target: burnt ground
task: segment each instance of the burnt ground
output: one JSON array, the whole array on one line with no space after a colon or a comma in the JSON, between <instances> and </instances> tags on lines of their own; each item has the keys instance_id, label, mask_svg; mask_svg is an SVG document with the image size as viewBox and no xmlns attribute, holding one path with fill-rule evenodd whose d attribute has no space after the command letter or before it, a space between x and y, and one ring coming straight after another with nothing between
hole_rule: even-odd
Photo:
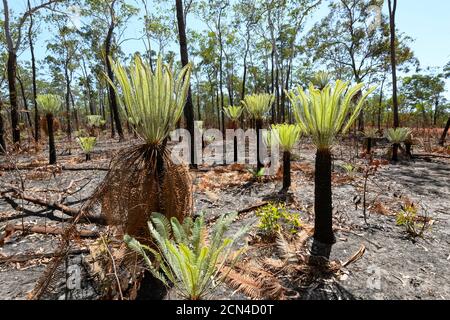
<instances>
[{"instance_id":1,"label":"burnt ground","mask_svg":"<svg viewBox=\"0 0 450 320\"><path fill-rule=\"evenodd\" d=\"M352 146L342 144L334 149L333 198L337 242L332 249L332 259L345 261L363 245L366 249L363 257L342 269L333 283L343 294L334 294L327 298L366 299L450 299L450 228L450 167L448 159L428 158L382 165L376 174L368 179L367 204L368 225L364 221L362 204L355 205L355 201L363 198L363 174L360 170L350 174L340 166L344 163L353 163L355 167L364 168L365 160L355 157L356 151ZM0 159L2 167L16 164L20 169L25 165L34 164L36 169L12 170L0 170L0 191L11 185L19 186L22 178L27 193L78 208L86 201L107 172L100 170L84 170L78 171L58 169L46 166L46 149L38 152L29 152ZM252 183L250 173L233 171L223 166L192 172L195 186L195 212L203 211L207 218L250 207L263 201L276 199L282 183L276 178ZM25 234L17 230L0 248L0 299L26 299L52 258L46 257L18 262L4 261L7 256L52 253L60 242L60 236L38 234L34 233ZM314 151L311 145L301 145L292 164L291 208L298 213L305 224L313 224L313 198ZM66 215L20 200L13 200L25 209L20 212L12 208L15 204L0 198L0 233L9 224L35 224L53 226L65 226ZM58 158L59 164L68 167L107 167L111 158L117 150L129 144L101 138L91 163L84 163L84 157L74 143L71 156L66 152ZM432 220L432 226L425 233L423 238L413 238L406 232L404 226L396 226L396 215L404 203L414 203L419 209L419 214L428 215ZM223 287L216 291L213 299L246 299L246 296L230 288ZM250 211L241 215L230 231L250 223L255 231L258 222L254 212ZM95 290L87 290L84 294L70 298L96 299ZM85 254L71 256L69 264L80 264ZM77 247L84 248L96 240L83 239L78 241ZM387 149L380 145L376 150L376 158L383 158ZM83 227L89 230L101 230L98 226L90 224ZM323 297L323 295L302 295L302 299ZM67 142L62 142L57 146L60 151L67 147ZM64 290L53 298L64 298Z\"/></svg>"}]
</instances>

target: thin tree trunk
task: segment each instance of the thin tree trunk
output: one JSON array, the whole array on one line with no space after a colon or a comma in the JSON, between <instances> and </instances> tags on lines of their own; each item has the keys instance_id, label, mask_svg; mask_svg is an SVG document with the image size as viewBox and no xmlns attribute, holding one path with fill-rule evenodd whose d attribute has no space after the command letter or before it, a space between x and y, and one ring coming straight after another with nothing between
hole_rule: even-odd
<instances>
[{"instance_id":1,"label":"thin tree trunk","mask_svg":"<svg viewBox=\"0 0 450 320\"><path fill-rule=\"evenodd\" d=\"M450 126L450 116L449 119L448 119L444 130L439 142L439 145L444 146L447 134L449 130Z\"/></svg>"},{"instance_id":2,"label":"thin tree trunk","mask_svg":"<svg viewBox=\"0 0 450 320\"><path fill-rule=\"evenodd\" d=\"M110 111L112 114L112 120L114 121L120 140L124 140L124 136L119 114L115 90L109 82L108 84L108 92ZM107 71L108 76L111 81L114 82L114 75L111 64L110 59L111 55L111 51L112 39L115 25L114 22L111 22L105 41L105 63ZM114 137L116 132L112 129L112 137ZM113 19L115 17L110 17ZM114 128L113 124L112 128Z\"/></svg>"},{"instance_id":3,"label":"thin tree trunk","mask_svg":"<svg viewBox=\"0 0 450 320\"><path fill-rule=\"evenodd\" d=\"M48 132L49 142L49 164L56 164L56 151L54 138L53 119L53 115L51 114L47 114L46 116Z\"/></svg>"},{"instance_id":4,"label":"thin tree trunk","mask_svg":"<svg viewBox=\"0 0 450 320\"><path fill-rule=\"evenodd\" d=\"M32 127L31 117L29 113L28 102L27 98L26 97L24 86L22 81L20 77L17 75L16 79L18 80L22 97L23 105L24 109L26 112L26 116L28 124L28 125L31 129L33 126Z\"/></svg>"},{"instance_id":5,"label":"thin tree trunk","mask_svg":"<svg viewBox=\"0 0 450 320\"><path fill-rule=\"evenodd\" d=\"M312 255L317 256L329 257L331 251L331 247L335 242L332 226L332 200L331 177L331 153L329 149L318 149L316 153L315 172L315 218L314 241L312 251Z\"/></svg>"},{"instance_id":6,"label":"thin tree trunk","mask_svg":"<svg viewBox=\"0 0 450 320\"><path fill-rule=\"evenodd\" d=\"M179 36L180 48L181 62L183 66L186 66L189 62L188 50L186 32L186 26L184 18L184 8L182 0L176 0L176 9L178 29ZM194 140L194 109L192 99L192 95L190 86L189 85L188 95L185 107L184 108L184 114L187 128L191 136L191 168L197 168L195 150L196 150Z\"/></svg>"},{"instance_id":7,"label":"thin tree trunk","mask_svg":"<svg viewBox=\"0 0 450 320\"><path fill-rule=\"evenodd\" d=\"M17 99L16 79L17 57L15 52L8 52L7 72L9 91L9 97L11 109L11 120L13 143L16 144L20 144L20 138L19 117Z\"/></svg>"},{"instance_id":8,"label":"thin tree trunk","mask_svg":"<svg viewBox=\"0 0 450 320\"><path fill-rule=\"evenodd\" d=\"M36 68L36 62L35 58L34 45L32 35L33 30L32 30L34 22L33 21L33 14L30 14L30 22L28 32L28 38L30 49L31 58L32 78L32 95L33 99L32 100L34 108L34 138L37 143L40 138L39 116L39 112L36 97L37 99L37 94L36 73L37 75ZM30 0L28 0L28 10L31 10Z\"/></svg>"},{"instance_id":9,"label":"thin tree trunk","mask_svg":"<svg viewBox=\"0 0 450 320\"><path fill-rule=\"evenodd\" d=\"M398 103L397 88L397 73L396 66L397 62L396 57L396 33L395 18L397 6L397 0L388 0L389 11L390 23L390 39L391 61L392 72L393 92L393 102L394 124L394 128L398 128L400 126L399 115ZM391 5L393 1L393 6Z\"/></svg>"},{"instance_id":10,"label":"thin tree trunk","mask_svg":"<svg viewBox=\"0 0 450 320\"><path fill-rule=\"evenodd\" d=\"M6 143L4 135L5 134L3 117L2 115L3 103L0 99L0 155L6 153Z\"/></svg>"}]
</instances>

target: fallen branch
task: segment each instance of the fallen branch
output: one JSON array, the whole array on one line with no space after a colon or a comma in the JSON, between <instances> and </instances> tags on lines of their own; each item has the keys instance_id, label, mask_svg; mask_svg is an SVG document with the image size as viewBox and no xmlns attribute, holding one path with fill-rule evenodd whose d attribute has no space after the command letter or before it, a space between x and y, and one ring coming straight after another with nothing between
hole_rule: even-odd
<instances>
[{"instance_id":1,"label":"fallen branch","mask_svg":"<svg viewBox=\"0 0 450 320\"><path fill-rule=\"evenodd\" d=\"M69 166L63 165L62 168L62 170L67 171L110 171L110 169L106 167L96 166L82 167L84 166Z\"/></svg>"},{"instance_id":2,"label":"fallen branch","mask_svg":"<svg viewBox=\"0 0 450 320\"><path fill-rule=\"evenodd\" d=\"M4 257L0 257L0 264L11 262L12 263L17 263L24 262L37 259L49 258L53 258L57 257L62 253L58 252L51 252L53 253L31 254L21 254ZM70 255L77 255L91 252L87 249L73 249L75 250L71 250L67 253Z\"/></svg>"},{"instance_id":3,"label":"fallen branch","mask_svg":"<svg viewBox=\"0 0 450 320\"><path fill-rule=\"evenodd\" d=\"M433 154L414 154L413 158L441 158L450 159L450 156L445 155Z\"/></svg>"},{"instance_id":4,"label":"fallen branch","mask_svg":"<svg viewBox=\"0 0 450 320\"><path fill-rule=\"evenodd\" d=\"M0 245L2 245L2 240L6 239L6 238L11 236L15 231L22 231L26 233L34 233L45 234L60 235L64 234L65 230L64 228L51 226L33 225L25 226L8 224L5 228L5 234L2 236L0 236ZM83 230L77 230L77 236L85 238L95 238L99 236L99 234L97 231Z\"/></svg>"},{"instance_id":5,"label":"fallen branch","mask_svg":"<svg viewBox=\"0 0 450 320\"><path fill-rule=\"evenodd\" d=\"M264 201L259 203L243 209L237 211L238 216L242 214L243 214L254 211L270 203L266 201ZM209 224L213 223L219 219L221 215L217 215L212 218L207 220L206 223Z\"/></svg>"}]
</instances>

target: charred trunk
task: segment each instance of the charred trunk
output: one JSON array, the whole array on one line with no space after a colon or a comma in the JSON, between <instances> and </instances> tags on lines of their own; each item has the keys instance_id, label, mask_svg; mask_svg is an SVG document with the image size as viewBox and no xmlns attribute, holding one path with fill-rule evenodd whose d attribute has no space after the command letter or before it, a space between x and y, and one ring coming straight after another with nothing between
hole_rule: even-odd
<instances>
[{"instance_id":1,"label":"charred trunk","mask_svg":"<svg viewBox=\"0 0 450 320\"><path fill-rule=\"evenodd\" d=\"M12 136L14 144L20 144L20 135L19 120L19 116L17 100L16 77L17 61L17 57L15 52L9 52L8 57L7 68L7 72L9 91L9 97L11 109L11 116Z\"/></svg>"},{"instance_id":2,"label":"charred trunk","mask_svg":"<svg viewBox=\"0 0 450 320\"><path fill-rule=\"evenodd\" d=\"M257 172L259 172L264 166L261 160L260 154L261 142L261 134L262 126L263 122L262 119L255 119L255 125L257 140L257 148L256 152L257 160Z\"/></svg>"},{"instance_id":3,"label":"charred trunk","mask_svg":"<svg viewBox=\"0 0 450 320\"><path fill-rule=\"evenodd\" d=\"M332 164L331 153L329 149L318 149L316 154L315 169L315 223L314 240L311 255L329 258L331 250L331 246L335 243L335 238L332 226L332 201L331 178L331 168Z\"/></svg>"},{"instance_id":4,"label":"charred trunk","mask_svg":"<svg viewBox=\"0 0 450 320\"><path fill-rule=\"evenodd\" d=\"M288 191L291 185L291 178L290 169L291 155L289 151L284 151L283 154L283 191Z\"/></svg>"},{"instance_id":5,"label":"charred trunk","mask_svg":"<svg viewBox=\"0 0 450 320\"><path fill-rule=\"evenodd\" d=\"M444 146L447 134L450 128L450 116L447 122L444 130L439 142L439 145Z\"/></svg>"},{"instance_id":6,"label":"charred trunk","mask_svg":"<svg viewBox=\"0 0 450 320\"><path fill-rule=\"evenodd\" d=\"M49 164L56 164L56 151L54 138L53 119L53 115L51 114L47 114L46 116L48 132L49 142Z\"/></svg>"}]
</instances>

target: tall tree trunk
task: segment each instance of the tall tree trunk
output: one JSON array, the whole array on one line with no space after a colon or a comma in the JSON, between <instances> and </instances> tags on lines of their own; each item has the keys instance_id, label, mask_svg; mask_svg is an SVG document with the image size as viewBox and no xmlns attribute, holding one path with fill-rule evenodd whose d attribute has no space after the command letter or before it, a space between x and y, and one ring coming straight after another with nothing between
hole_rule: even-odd
<instances>
[{"instance_id":1,"label":"tall tree trunk","mask_svg":"<svg viewBox=\"0 0 450 320\"><path fill-rule=\"evenodd\" d=\"M449 130L450 126L450 116L449 119L448 119L444 130L439 142L439 145L444 146L447 134Z\"/></svg>"},{"instance_id":2,"label":"tall tree trunk","mask_svg":"<svg viewBox=\"0 0 450 320\"><path fill-rule=\"evenodd\" d=\"M69 141L71 140L72 129L71 122L71 117L70 98L70 80L68 72L68 62L66 62L65 66L65 70L66 92L65 96L66 112L67 127L66 130Z\"/></svg>"},{"instance_id":3,"label":"tall tree trunk","mask_svg":"<svg viewBox=\"0 0 450 320\"><path fill-rule=\"evenodd\" d=\"M39 112L36 98L37 98L36 70L36 62L35 58L34 45L32 35L34 22L33 18L33 14L31 12L30 17L30 22L28 32L28 39L30 50L31 57L32 79L32 95L33 99L32 100L34 108L34 138L37 143L40 138L39 114ZM28 0L28 10L31 10L30 0Z\"/></svg>"},{"instance_id":4,"label":"tall tree trunk","mask_svg":"<svg viewBox=\"0 0 450 320\"><path fill-rule=\"evenodd\" d=\"M245 98L246 88L247 68L247 58L249 50L250 33L248 29L247 30L246 45L246 49L244 54L243 65L243 74L242 81L241 96L241 100L244 100Z\"/></svg>"},{"instance_id":5,"label":"tall tree trunk","mask_svg":"<svg viewBox=\"0 0 450 320\"><path fill-rule=\"evenodd\" d=\"M51 114L47 114L46 116L48 132L49 142L49 164L56 164L56 151L54 138L53 119L53 115Z\"/></svg>"},{"instance_id":6,"label":"tall tree trunk","mask_svg":"<svg viewBox=\"0 0 450 320\"><path fill-rule=\"evenodd\" d=\"M115 91L111 84L108 83L108 91L109 103L110 111L112 115L112 120L114 121L120 140L124 140L124 136L119 114L118 106ZM111 63L109 59L112 57L111 52L112 39L115 25L111 22L105 42L105 62L108 76L111 81L114 82L114 74L112 68ZM116 132L112 129L112 137L114 137ZM114 128L113 124L112 128Z\"/></svg>"},{"instance_id":7,"label":"tall tree trunk","mask_svg":"<svg viewBox=\"0 0 450 320\"><path fill-rule=\"evenodd\" d=\"M335 243L335 239L332 227L332 200L331 177L331 153L329 149L318 149L316 153L315 170L315 218L314 241L311 255L329 258L331 250L331 246Z\"/></svg>"},{"instance_id":8,"label":"tall tree trunk","mask_svg":"<svg viewBox=\"0 0 450 320\"><path fill-rule=\"evenodd\" d=\"M17 100L16 77L17 57L15 52L8 52L7 73L8 82L9 90L9 97L11 109L11 120L13 143L16 144L20 144L20 135L19 120L19 116Z\"/></svg>"},{"instance_id":9,"label":"tall tree trunk","mask_svg":"<svg viewBox=\"0 0 450 320\"><path fill-rule=\"evenodd\" d=\"M4 135L5 134L3 117L2 115L3 103L1 99L0 100L0 155L5 154L6 152L6 143Z\"/></svg>"},{"instance_id":10,"label":"tall tree trunk","mask_svg":"<svg viewBox=\"0 0 450 320\"><path fill-rule=\"evenodd\" d=\"M384 77L381 85L379 102L377 118L377 127L379 132L381 133L381 122L382 108L383 96L384 82L385 84L386 77Z\"/></svg>"},{"instance_id":11,"label":"tall tree trunk","mask_svg":"<svg viewBox=\"0 0 450 320\"><path fill-rule=\"evenodd\" d=\"M183 66L186 66L189 62L188 50L186 32L186 26L184 18L184 8L182 0L176 0L176 9L177 19L179 38L180 48L181 62ZM195 151L194 130L194 109L192 99L192 95L190 86L189 85L188 95L185 107L184 108L184 114L187 128L191 136L191 168L197 168Z\"/></svg>"},{"instance_id":12,"label":"tall tree trunk","mask_svg":"<svg viewBox=\"0 0 450 320\"><path fill-rule=\"evenodd\" d=\"M30 115L28 105L28 101L26 97L25 89L22 81L20 77L17 75L16 79L18 80L22 97L23 105L24 109L26 113L26 117L28 124L29 127L32 128L31 116Z\"/></svg>"},{"instance_id":13,"label":"tall tree trunk","mask_svg":"<svg viewBox=\"0 0 450 320\"><path fill-rule=\"evenodd\" d=\"M397 6L397 0L388 0L389 11L390 23L390 39L391 61L392 72L393 94L393 102L394 124L394 128L398 128L400 126L399 115L398 103L397 88L397 73L396 66L397 62L396 55L396 33L395 18Z\"/></svg>"}]
</instances>

